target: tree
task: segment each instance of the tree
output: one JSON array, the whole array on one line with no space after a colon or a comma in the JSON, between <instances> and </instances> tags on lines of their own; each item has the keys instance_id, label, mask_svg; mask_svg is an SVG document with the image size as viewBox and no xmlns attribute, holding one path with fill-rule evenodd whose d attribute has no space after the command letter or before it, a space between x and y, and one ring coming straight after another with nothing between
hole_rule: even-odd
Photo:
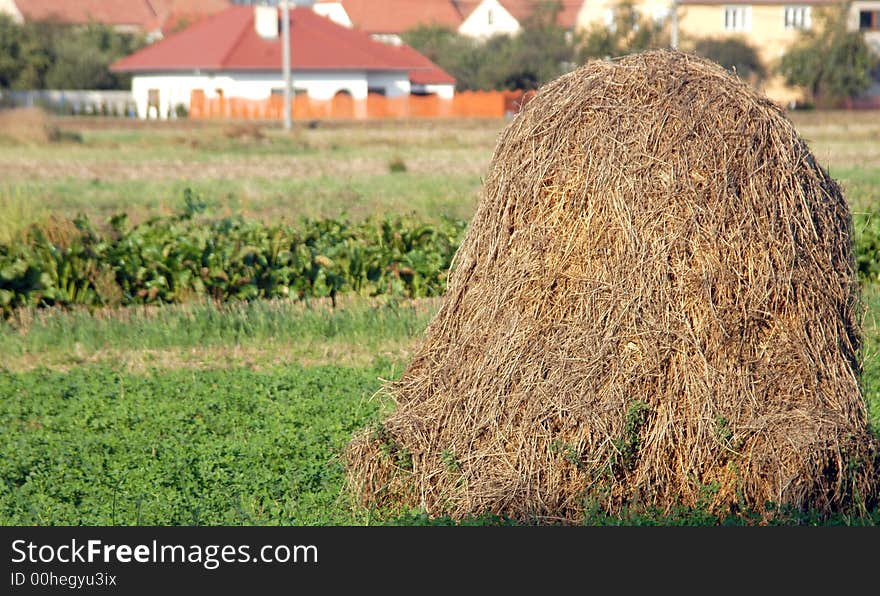
<instances>
[{"instance_id":1,"label":"tree","mask_svg":"<svg viewBox=\"0 0 880 596\"><path fill-rule=\"evenodd\" d=\"M11 88L13 81L17 78L20 67L20 56L22 41L22 33L21 28L16 25L8 15L0 14L0 88Z\"/></svg>"},{"instance_id":2,"label":"tree","mask_svg":"<svg viewBox=\"0 0 880 596\"><path fill-rule=\"evenodd\" d=\"M629 0L623 0L613 10L613 20L609 25L595 24L579 40L577 54L580 62L596 58L617 57L650 49L656 49L670 46L665 20L659 21L643 16Z\"/></svg>"},{"instance_id":3,"label":"tree","mask_svg":"<svg viewBox=\"0 0 880 596\"><path fill-rule=\"evenodd\" d=\"M54 40L54 34L51 23L42 23L38 25L18 25L7 15L0 15L0 87L19 89L34 89L43 87L43 78L52 60L52 55L48 44L43 39Z\"/></svg>"},{"instance_id":4,"label":"tree","mask_svg":"<svg viewBox=\"0 0 880 596\"><path fill-rule=\"evenodd\" d=\"M873 81L872 73L877 66L877 61L860 32L847 30L848 5L823 11L817 10L819 27L802 33L800 39L782 58L779 69L787 84L803 87L817 104L830 106L839 105L845 99L855 97L870 87Z\"/></svg>"},{"instance_id":5,"label":"tree","mask_svg":"<svg viewBox=\"0 0 880 596\"><path fill-rule=\"evenodd\" d=\"M402 37L403 41L421 53L456 78L458 90L465 90L478 88L478 73L480 66L479 45L475 40L461 35L452 29L444 26L436 25L423 25L404 33Z\"/></svg>"},{"instance_id":6,"label":"tree","mask_svg":"<svg viewBox=\"0 0 880 596\"><path fill-rule=\"evenodd\" d=\"M696 42L694 48L694 53L714 61L729 70L733 71L742 78L752 83L759 83L766 75L766 70L754 47L742 40L734 38L724 39L701 39Z\"/></svg>"},{"instance_id":7,"label":"tree","mask_svg":"<svg viewBox=\"0 0 880 596\"><path fill-rule=\"evenodd\" d=\"M5 15L0 15L0 88L29 89L59 88L78 89L125 89L131 84L128 76L112 74L108 68L112 62L139 49L147 42L142 36L118 32L107 26L99 24L91 24L84 27L75 27L51 21L42 21L20 25Z\"/></svg>"},{"instance_id":8,"label":"tree","mask_svg":"<svg viewBox=\"0 0 880 596\"><path fill-rule=\"evenodd\" d=\"M92 24L80 29L72 29L55 41L53 49L54 60L46 75L45 82L47 88L63 89L123 89L130 86L130 77L110 72L109 67L114 61L135 51L143 44L143 40L136 36L116 32L110 27L100 24Z\"/></svg>"},{"instance_id":9,"label":"tree","mask_svg":"<svg viewBox=\"0 0 880 596\"><path fill-rule=\"evenodd\" d=\"M511 48L509 65L503 83L506 89L534 89L571 69L574 56L574 49L566 34L565 29L559 26L557 18L562 6L560 2L548 2L540 5L524 20L522 31L515 37L511 39Z\"/></svg>"}]
</instances>

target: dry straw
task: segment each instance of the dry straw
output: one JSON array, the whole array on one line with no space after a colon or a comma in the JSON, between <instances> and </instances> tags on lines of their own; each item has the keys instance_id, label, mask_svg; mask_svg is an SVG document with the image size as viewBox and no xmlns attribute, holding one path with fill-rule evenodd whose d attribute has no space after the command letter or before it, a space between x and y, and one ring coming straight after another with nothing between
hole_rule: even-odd
<instances>
[{"instance_id":1,"label":"dry straw","mask_svg":"<svg viewBox=\"0 0 880 596\"><path fill-rule=\"evenodd\" d=\"M403 378L385 387L397 408L381 425L354 438L346 453L349 484L363 506L423 506L430 515L465 516L489 511L527 521L580 521L588 505L614 513L625 507L705 506L716 512L769 511L768 503L829 512L877 502L878 444L866 423L866 407L860 392L858 290L851 249L851 215L839 187L818 164L780 109L714 63L681 53L657 51L587 65L546 85L502 133L495 151L480 204L457 258L442 305Z\"/></svg>"},{"instance_id":2,"label":"dry straw","mask_svg":"<svg viewBox=\"0 0 880 596\"><path fill-rule=\"evenodd\" d=\"M17 144L32 145L42 145L58 140L59 132L49 115L40 108L15 108L13 109L0 109L0 141L7 140Z\"/></svg>"}]
</instances>

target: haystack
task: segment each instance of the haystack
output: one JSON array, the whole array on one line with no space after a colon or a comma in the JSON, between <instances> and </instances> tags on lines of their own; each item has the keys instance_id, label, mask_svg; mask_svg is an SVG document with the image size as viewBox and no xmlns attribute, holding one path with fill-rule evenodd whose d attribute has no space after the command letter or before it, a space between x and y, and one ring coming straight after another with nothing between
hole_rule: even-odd
<instances>
[{"instance_id":1,"label":"haystack","mask_svg":"<svg viewBox=\"0 0 880 596\"><path fill-rule=\"evenodd\" d=\"M0 109L0 140L9 140L17 144L32 145L43 145L58 140L59 130L53 123L51 118L43 109L31 107L24 108Z\"/></svg>"},{"instance_id":2,"label":"haystack","mask_svg":"<svg viewBox=\"0 0 880 596\"><path fill-rule=\"evenodd\" d=\"M402 378L386 387L397 408L381 425L354 438L346 453L350 486L366 506L407 505L458 518L487 511L523 520L578 522L588 506L614 513L626 507L702 506L720 513L772 510L772 505L831 512L876 501L878 439L867 426L865 404L860 392L860 342L858 288L851 251L851 216L841 190L816 161L780 109L714 63L684 54L658 50L610 62L595 61L546 85L501 134L472 226L458 253L441 308Z\"/></svg>"}]
</instances>

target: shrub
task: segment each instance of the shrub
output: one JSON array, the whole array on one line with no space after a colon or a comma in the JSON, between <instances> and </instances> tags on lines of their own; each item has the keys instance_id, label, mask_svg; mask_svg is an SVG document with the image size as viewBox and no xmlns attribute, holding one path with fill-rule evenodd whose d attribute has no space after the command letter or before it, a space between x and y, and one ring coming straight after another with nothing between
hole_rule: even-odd
<instances>
[{"instance_id":1,"label":"shrub","mask_svg":"<svg viewBox=\"0 0 880 596\"><path fill-rule=\"evenodd\" d=\"M751 82L758 82L766 76L766 70L754 47L742 40L734 38L724 39L699 39L694 46L694 53L707 58L716 62L726 69L734 72L742 78Z\"/></svg>"}]
</instances>

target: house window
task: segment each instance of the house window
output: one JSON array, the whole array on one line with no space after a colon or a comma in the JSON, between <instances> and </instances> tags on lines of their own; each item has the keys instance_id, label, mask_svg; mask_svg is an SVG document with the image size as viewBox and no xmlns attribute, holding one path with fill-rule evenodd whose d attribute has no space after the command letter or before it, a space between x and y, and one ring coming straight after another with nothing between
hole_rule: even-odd
<instances>
[{"instance_id":1,"label":"house window","mask_svg":"<svg viewBox=\"0 0 880 596\"><path fill-rule=\"evenodd\" d=\"M292 95L303 95L308 93L308 90L304 88L292 87ZM284 88L272 88L270 91L271 95L280 96L284 96Z\"/></svg>"},{"instance_id":2,"label":"house window","mask_svg":"<svg viewBox=\"0 0 880 596\"><path fill-rule=\"evenodd\" d=\"M784 28L787 30L807 30L811 27L810 10L810 6L786 6L784 9Z\"/></svg>"},{"instance_id":3,"label":"house window","mask_svg":"<svg viewBox=\"0 0 880 596\"><path fill-rule=\"evenodd\" d=\"M859 31L876 31L880 30L880 10L863 10L859 12Z\"/></svg>"},{"instance_id":4,"label":"house window","mask_svg":"<svg viewBox=\"0 0 880 596\"><path fill-rule=\"evenodd\" d=\"M494 25L494 13L493 9L488 9L487 12L487 24L491 26L492 25Z\"/></svg>"},{"instance_id":5,"label":"house window","mask_svg":"<svg viewBox=\"0 0 880 596\"><path fill-rule=\"evenodd\" d=\"M735 6L722 6L723 22L723 28L725 31L736 32L749 31L751 24L751 6L745 5L739 5Z\"/></svg>"}]
</instances>

